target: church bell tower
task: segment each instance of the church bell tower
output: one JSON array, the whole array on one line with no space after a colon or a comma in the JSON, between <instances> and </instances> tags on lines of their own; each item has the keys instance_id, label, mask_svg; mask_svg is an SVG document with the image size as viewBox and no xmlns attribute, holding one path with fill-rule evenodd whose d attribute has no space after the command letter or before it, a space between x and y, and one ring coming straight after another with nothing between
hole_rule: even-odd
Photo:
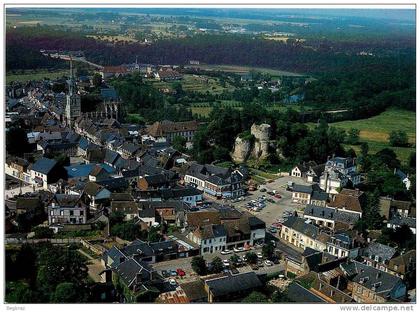
<instances>
[{"instance_id":1,"label":"church bell tower","mask_svg":"<svg viewBox=\"0 0 420 312\"><path fill-rule=\"evenodd\" d=\"M77 92L76 87L74 75L72 63L72 59L70 56L70 78L68 81L68 93L66 97L66 102L65 113L66 123L68 126L72 126L74 120L79 117L81 116L81 100L80 96Z\"/></svg>"}]
</instances>

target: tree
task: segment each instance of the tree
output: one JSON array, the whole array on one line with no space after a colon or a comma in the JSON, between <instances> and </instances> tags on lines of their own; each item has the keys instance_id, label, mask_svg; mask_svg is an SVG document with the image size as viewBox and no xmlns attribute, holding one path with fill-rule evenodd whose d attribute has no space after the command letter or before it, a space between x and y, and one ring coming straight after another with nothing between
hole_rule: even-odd
<instances>
[{"instance_id":1,"label":"tree","mask_svg":"<svg viewBox=\"0 0 420 312\"><path fill-rule=\"evenodd\" d=\"M185 146L186 142L187 142L185 138L181 136L175 136L172 141L172 144L173 148L182 153L185 152Z\"/></svg>"},{"instance_id":2,"label":"tree","mask_svg":"<svg viewBox=\"0 0 420 312\"><path fill-rule=\"evenodd\" d=\"M15 281L11 282L7 281L6 284L6 290L5 301L10 304L13 303L33 303L37 301L37 297L31 289L29 285L26 283L22 281Z\"/></svg>"},{"instance_id":3,"label":"tree","mask_svg":"<svg viewBox=\"0 0 420 312\"><path fill-rule=\"evenodd\" d=\"M353 145L359 144L359 140L360 130L355 128L350 128L352 129L348 130L347 137L347 143Z\"/></svg>"},{"instance_id":4,"label":"tree","mask_svg":"<svg viewBox=\"0 0 420 312\"><path fill-rule=\"evenodd\" d=\"M258 257L256 253L252 252L247 252L246 255L247 262L250 264L256 264L258 260Z\"/></svg>"},{"instance_id":5,"label":"tree","mask_svg":"<svg viewBox=\"0 0 420 312\"><path fill-rule=\"evenodd\" d=\"M38 239L47 238L52 238L54 234L53 230L47 227L39 226L41 227L36 227L34 230L35 235L34 238L40 238Z\"/></svg>"},{"instance_id":6,"label":"tree","mask_svg":"<svg viewBox=\"0 0 420 312\"><path fill-rule=\"evenodd\" d=\"M211 263L212 273L219 273L223 271L224 267L223 263L220 257L214 257Z\"/></svg>"},{"instance_id":7,"label":"tree","mask_svg":"<svg viewBox=\"0 0 420 312\"><path fill-rule=\"evenodd\" d=\"M191 262L191 266L194 272L198 274L199 275L204 275L207 273L207 269L206 262L202 256L196 256L192 258Z\"/></svg>"},{"instance_id":8,"label":"tree","mask_svg":"<svg viewBox=\"0 0 420 312\"><path fill-rule=\"evenodd\" d=\"M262 293L257 291L253 291L246 297L241 301L244 303L261 303L268 302L268 298Z\"/></svg>"},{"instance_id":9,"label":"tree","mask_svg":"<svg viewBox=\"0 0 420 312\"><path fill-rule=\"evenodd\" d=\"M271 301L274 303L286 302L290 302L290 301L285 292L286 291L281 291L277 290L272 294Z\"/></svg>"},{"instance_id":10,"label":"tree","mask_svg":"<svg viewBox=\"0 0 420 312\"><path fill-rule=\"evenodd\" d=\"M55 303L77 303L86 301L86 299L83 295L83 293L80 288L78 288L75 284L67 282L63 282L63 283L58 284L56 288L54 293L52 295L51 301Z\"/></svg>"},{"instance_id":11,"label":"tree","mask_svg":"<svg viewBox=\"0 0 420 312\"><path fill-rule=\"evenodd\" d=\"M408 146L408 137L406 132L401 130L395 130L397 131L392 131L389 135L389 142L391 146L400 147L404 147Z\"/></svg>"},{"instance_id":12,"label":"tree","mask_svg":"<svg viewBox=\"0 0 420 312\"><path fill-rule=\"evenodd\" d=\"M148 236L148 241L153 242L157 242L161 241L163 237L159 232L159 228L157 227L152 227L149 229Z\"/></svg>"},{"instance_id":13,"label":"tree","mask_svg":"<svg viewBox=\"0 0 420 312\"><path fill-rule=\"evenodd\" d=\"M128 221L130 222L119 223L112 226L110 230L112 236L117 236L125 240L133 241L141 235L140 227L132 221Z\"/></svg>"},{"instance_id":14,"label":"tree","mask_svg":"<svg viewBox=\"0 0 420 312\"><path fill-rule=\"evenodd\" d=\"M95 73L92 78L92 83L95 88L99 88L102 84L102 77L99 73Z\"/></svg>"},{"instance_id":15,"label":"tree","mask_svg":"<svg viewBox=\"0 0 420 312\"><path fill-rule=\"evenodd\" d=\"M230 258L230 262L233 264L236 264L238 262L240 258L237 254L233 254Z\"/></svg>"},{"instance_id":16,"label":"tree","mask_svg":"<svg viewBox=\"0 0 420 312\"><path fill-rule=\"evenodd\" d=\"M274 245L270 243L271 244L265 244L262 249L262 253L264 257L269 258L271 258L273 256L274 250Z\"/></svg>"},{"instance_id":17,"label":"tree","mask_svg":"<svg viewBox=\"0 0 420 312\"><path fill-rule=\"evenodd\" d=\"M366 223L367 227L370 229L378 229L382 227L382 218L379 212L379 200L380 194L379 189L375 189L375 191L371 193L368 194L368 197L367 204L365 207L364 215L363 218Z\"/></svg>"},{"instance_id":18,"label":"tree","mask_svg":"<svg viewBox=\"0 0 420 312\"><path fill-rule=\"evenodd\" d=\"M25 130L19 127L10 127L6 132L6 149L7 153L8 153L15 156L23 156L24 153L27 153L31 151L31 148L29 143L27 137Z\"/></svg>"}]
</instances>

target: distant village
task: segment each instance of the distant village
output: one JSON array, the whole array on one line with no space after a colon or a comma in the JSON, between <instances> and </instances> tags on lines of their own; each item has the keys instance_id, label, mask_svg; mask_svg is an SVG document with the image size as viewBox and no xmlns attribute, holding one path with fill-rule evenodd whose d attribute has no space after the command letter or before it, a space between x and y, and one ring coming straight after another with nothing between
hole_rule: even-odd
<instances>
[{"instance_id":1,"label":"distant village","mask_svg":"<svg viewBox=\"0 0 420 312\"><path fill-rule=\"evenodd\" d=\"M177 122L162 120L144 126L122 122L123 105L117 91L107 83L108 79L140 71L143 76L163 81L175 81L183 78L175 66L156 66L140 64L101 67L97 69L102 78L100 110L82 113L80 98L85 86L93 84L89 77L74 75L73 60L84 56L73 53L66 92L53 92L50 80L17 83L7 86L6 129L20 123L25 126L27 140L31 149L22 156L6 155L6 207L5 224L7 245L46 241L56 244L81 243L93 256L96 266L89 266L89 276L104 287L103 296L115 297L115 280L124 286L123 302L134 302L146 292L155 292L155 302L170 303L239 301L248 295L269 285L284 294L285 302L335 303L365 303L408 302L414 299L416 256L415 250L399 250L377 241L378 233L371 231L366 239L354 227L363 216L367 196L357 187L362 178L354 158L331 155L323 163L307 162L298 164L289 172L279 173L276 179L257 184L250 177L249 169L244 163L228 168L212 164L199 164L188 154L200 123L196 120ZM416 213L414 203L381 196L379 210L389 229L407 227L416 235ZM120 225L130 224L147 235L130 240L120 237L113 220L121 216ZM41 209L48 218L31 225L27 231L20 230L23 216L27 222L37 222L33 216ZM410 177L397 169L396 174L409 190ZM180 136L186 142L184 151L177 150L173 143ZM199 274L197 262L204 259L205 274ZM93 238L82 234L99 230L101 234ZM221 259L221 269L214 269L216 256ZM61 57L57 51L42 51L50 56ZM265 125L254 125L251 131L260 131Z\"/></svg>"}]
</instances>

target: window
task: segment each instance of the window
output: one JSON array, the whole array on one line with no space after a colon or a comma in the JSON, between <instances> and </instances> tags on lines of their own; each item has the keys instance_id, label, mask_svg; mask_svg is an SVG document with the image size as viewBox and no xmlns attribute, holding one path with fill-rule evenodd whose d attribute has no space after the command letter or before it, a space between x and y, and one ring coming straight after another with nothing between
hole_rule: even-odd
<instances>
[{"instance_id":1,"label":"window","mask_svg":"<svg viewBox=\"0 0 420 312\"><path fill-rule=\"evenodd\" d=\"M72 210L70 210L70 216L73 216L74 215L74 211Z\"/></svg>"}]
</instances>

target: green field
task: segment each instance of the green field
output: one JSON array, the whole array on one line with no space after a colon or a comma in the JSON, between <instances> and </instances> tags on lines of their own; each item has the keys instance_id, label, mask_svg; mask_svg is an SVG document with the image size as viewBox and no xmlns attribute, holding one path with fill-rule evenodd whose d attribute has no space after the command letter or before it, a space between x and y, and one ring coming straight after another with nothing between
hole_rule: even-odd
<instances>
[{"instance_id":1,"label":"green field","mask_svg":"<svg viewBox=\"0 0 420 312\"><path fill-rule=\"evenodd\" d=\"M329 124L330 126L348 130L352 128L360 129L360 140L369 144L370 153L375 153L385 148L390 148L395 151L399 159L405 162L408 160L410 153L415 151L416 131L416 116L415 112L393 108L373 117L359 120L338 122ZM411 147L391 147L388 142L389 133L396 130L402 130L406 132L409 138L409 142L414 146ZM348 145L345 147L352 147L356 152L356 153L360 151L360 146L352 146ZM309 123L309 127L314 127L315 123Z\"/></svg>"},{"instance_id":2,"label":"green field","mask_svg":"<svg viewBox=\"0 0 420 312\"><path fill-rule=\"evenodd\" d=\"M8 84L12 81L27 82L25 81L36 80L41 80L45 78L54 79L62 77L68 75L68 70L51 71L43 70L27 70L29 71L24 71L20 73L7 73L6 76L6 84Z\"/></svg>"},{"instance_id":3,"label":"green field","mask_svg":"<svg viewBox=\"0 0 420 312\"><path fill-rule=\"evenodd\" d=\"M244 74L249 72L252 70L260 72L269 74L272 76L280 77L281 76L292 76L296 77L303 76L303 74L296 73L273 69L257 67L244 66L230 65L213 65L202 64L198 65L185 66L191 68L199 68L204 70L221 71L235 73L240 74Z\"/></svg>"}]
</instances>

